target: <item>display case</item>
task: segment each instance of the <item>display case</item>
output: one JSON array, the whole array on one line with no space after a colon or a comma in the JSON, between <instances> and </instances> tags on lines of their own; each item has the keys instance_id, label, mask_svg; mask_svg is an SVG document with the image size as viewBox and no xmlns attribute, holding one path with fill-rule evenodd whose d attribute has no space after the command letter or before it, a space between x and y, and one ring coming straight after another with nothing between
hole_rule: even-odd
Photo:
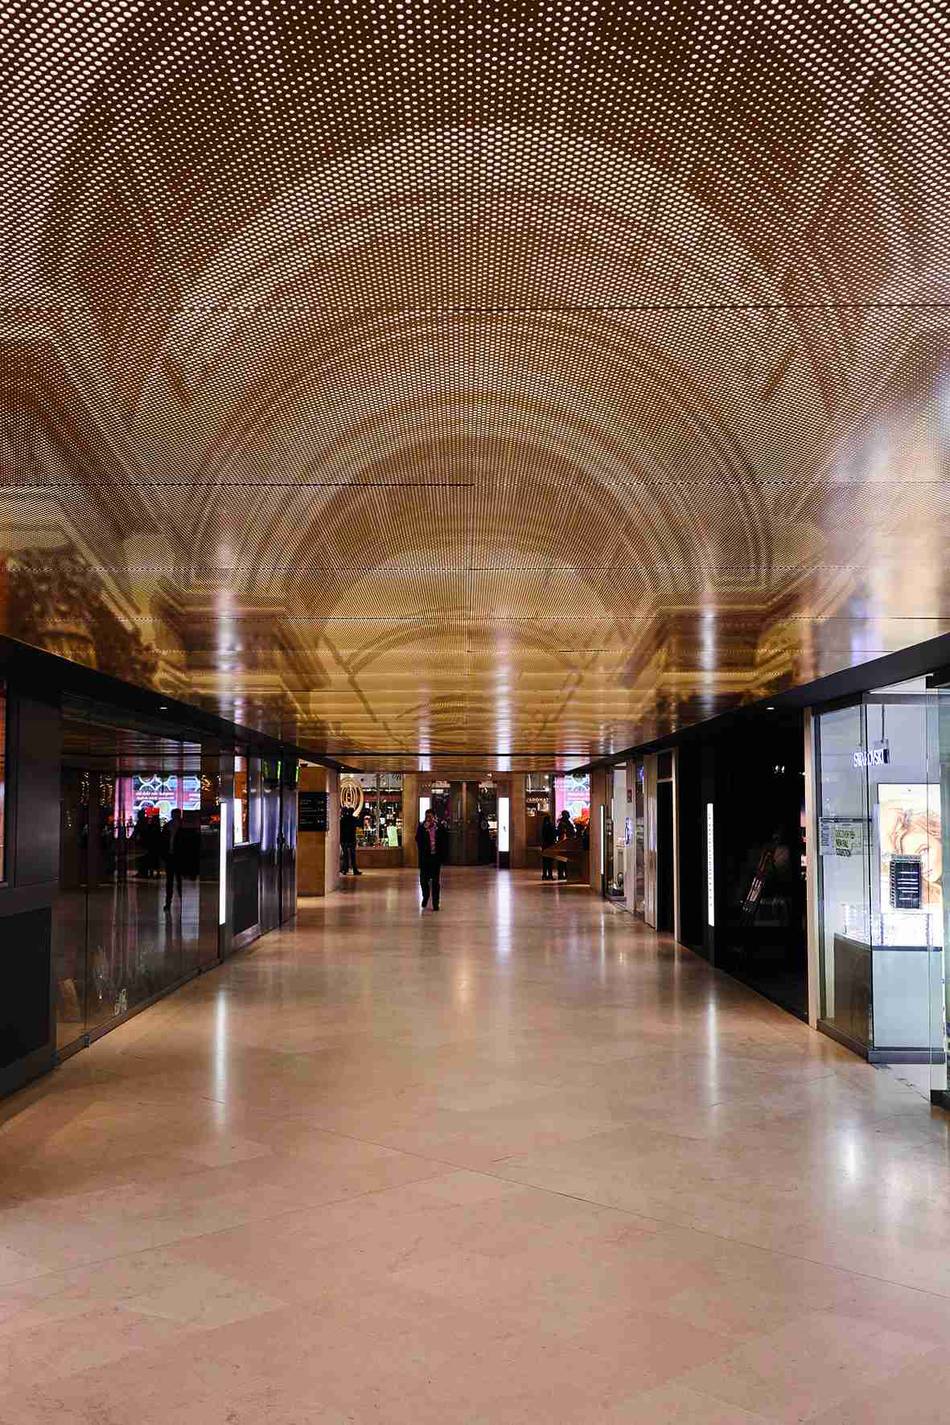
<instances>
[{"instance_id":1,"label":"display case","mask_svg":"<svg viewBox=\"0 0 950 1425\"><path fill-rule=\"evenodd\" d=\"M362 867L381 867L402 864L403 820L403 777L401 773L348 773L341 781L341 805L349 806L357 819L357 845Z\"/></svg>"},{"instance_id":2,"label":"display case","mask_svg":"<svg viewBox=\"0 0 950 1425\"><path fill-rule=\"evenodd\" d=\"M945 1086L947 1024L944 958L945 932L942 887L948 772L946 745L941 735L946 696L921 684L881 690L853 704L817 714L817 834L820 931L820 1027L876 1062L919 1062L934 1065L933 1086Z\"/></svg>"}]
</instances>

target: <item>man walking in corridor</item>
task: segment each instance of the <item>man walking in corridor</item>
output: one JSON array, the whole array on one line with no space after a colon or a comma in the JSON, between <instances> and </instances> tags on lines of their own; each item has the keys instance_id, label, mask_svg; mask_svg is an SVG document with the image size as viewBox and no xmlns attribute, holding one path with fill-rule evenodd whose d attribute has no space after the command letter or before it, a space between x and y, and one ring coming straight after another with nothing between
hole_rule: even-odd
<instances>
[{"instance_id":1,"label":"man walking in corridor","mask_svg":"<svg viewBox=\"0 0 950 1425\"><path fill-rule=\"evenodd\" d=\"M438 911L440 907L440 875L443 862L447 859L448 843L448 834L445 826L437 821L431 808L426 811L424 819L417 827L416 842L418 850L423 910L427 907L431 893L433 911Z\"/></svg>"}]
</instances>

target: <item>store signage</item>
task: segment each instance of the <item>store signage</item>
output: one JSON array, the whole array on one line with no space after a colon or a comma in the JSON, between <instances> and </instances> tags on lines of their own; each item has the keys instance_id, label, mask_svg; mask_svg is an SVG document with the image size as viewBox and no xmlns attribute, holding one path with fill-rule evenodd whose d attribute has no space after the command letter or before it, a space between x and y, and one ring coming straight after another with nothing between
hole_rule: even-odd
<instances>
[{"instance_id":1,"label":"store signage","mask_svg":"<svg viewBox=\"0 0 950 1425\"><path fill-rule=\"evenodd\" d=\"M850 857L858 855L862 852L864 844L864 823L861 819L849 818L824 817L819 819L819 855L824 856Z\"/></svg>"},{"instance_id":2,"label":"store signage","mask_svg":"<svg viewBox=\"0 0 950 1425\"><path fill-rule=\"evenodd\" d=\"M298 794L298 832L326 832L328 828L328 796L326 792L303 791Z\"/></svg>"},{"instance_id":3,"label":"store signage","mask_svg":"<svg viewBox=\"0 0 950 1425\"><path fill-rule=\"evenodd\" d=\"M362 787L358 782L350 780L344 780L340 782L339 796L341 809L350 809L357 817L364 807L364 795Z\"/></svg>"},{"instance_id":4,"label":"store signage","mask_svg":"<svg viewBox=\"0 0 950 1425\"><path fill-rule=\"evenodd\" d=\"M706 807L706 868L707 890L707 924L712 928L715 924L715 894L714 863L714 812L713 803L709 802Z\"/></svg>"},{"instance_id":5,"label":"store signage","mask_svg":"<svg viewBox=\"0 0 950 1425\"><path fill-rule=\"evenodd\" d=\"M886 742L876 747L866 750L857 748L852 755L852 766L857 769L864 769L883 766L889 764L889 747Z\"/></svg>"}]
</instances>

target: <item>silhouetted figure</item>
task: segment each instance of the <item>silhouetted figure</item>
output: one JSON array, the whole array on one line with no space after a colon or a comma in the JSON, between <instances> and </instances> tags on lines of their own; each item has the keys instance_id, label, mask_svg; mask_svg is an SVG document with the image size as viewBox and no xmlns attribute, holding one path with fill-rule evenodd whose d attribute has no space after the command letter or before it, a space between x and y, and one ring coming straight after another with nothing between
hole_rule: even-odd
<instances>
[{"instance_id":1,"label":"silhouetted figure","mask_svg":"<svg viewBox=\"0 0 950 1425\"><path fill-rule=\"evenodd\" d=\"M160 820L157 811L153 812L142 808L139 813L135 827L135 837L140 850L140 867L139 874L145 878L149 878L160 873L162 849L162 833Z\"/></svg>"},{"instance_id":2,"label":"silhouetted figure","mask_svg":"<svg viewBox=\"0 0 950 1425\"><path fill-rule=\"evenodd\" d=\"M542 852L542 880L553 881L554 877L553 871L554 863L553 858L544 854L546 848L554 847L557 837L554 823L550 815L546 813L542 822L540 836L540 841Z\"/></svg>"},{"instance_id":3,"label":"silhouetted figure","mask_svg":"<svg viewBox=\"0 0 950 1425\"><path fill-rule=\"evenodd\" d=\"M567 844L574 840L577 833L569 813L565 807L562 811L557 824L556 835L557 844L559 843L562 851L566 850ZM557 860L558 881L567 879L567 866L565 860Z\"/></svg>"},{"instance_id":4,"label":"silhouetted figure","mask_svg":"<svg viewBox=\"0 0 950 1425\"><path fill-rule=\"evenodd\" d=\"M171 811L170 819L161 830L161 855L165 867L166 889L164 908L167 913L171 910L174 890L177 889L180 903L182 895L183 868L186 850L181 811L176 808Z\"/></svg>"},{"instance_id":5,"label":"silhouetted figure","mask_svg":"<svg viewBox=\"0 0 950 1425\"><path fill-rule=\"evenodd\" d=\"M427 905L431 895L433 912L440 909L440 875L442 865L448 856L448 833L446 827L438 822L430 808L425 814L424 820L417 826L416 839L419 858L420 880L423 910Z\"/></svg>"},{"instance_id":6,"label":"silhouetted figure","mask_svg":"<svg viewBox=\"0 0 950 1425\"><path fill-rule=\"evenodd\" d=\"M347 807L342 811L340 819L340 838L342 863L340 872L345 875L351 868L354 875L361 875L356 862L357 819L352 810Z\"/></svg>"}]
</instances>

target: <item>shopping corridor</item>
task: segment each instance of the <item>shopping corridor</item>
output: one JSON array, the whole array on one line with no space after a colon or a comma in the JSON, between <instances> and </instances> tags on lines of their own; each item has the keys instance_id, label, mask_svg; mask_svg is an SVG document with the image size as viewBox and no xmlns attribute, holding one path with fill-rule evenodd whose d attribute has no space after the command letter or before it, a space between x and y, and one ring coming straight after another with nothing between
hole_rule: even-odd
<instances>
[{"instance_id":1,"label":"shopping corridor","mask_svg":"<svg viewBox=\"0 0 950 1425\"><path fill-rule=\"evenodd\" d=\"M519 1425L538 1422L732 1425L809 1420L828 1425L930 1425L946 1421L950 1396L950 1121L891 1073L874 1069L579 886L543 885L534 873L450 868L441 913L420 915L412 872L370 872L327 899L304 903L297 921L157 1004L0 1108L0 1425L403 1425Z\"/></svg>"}]
</instances>

